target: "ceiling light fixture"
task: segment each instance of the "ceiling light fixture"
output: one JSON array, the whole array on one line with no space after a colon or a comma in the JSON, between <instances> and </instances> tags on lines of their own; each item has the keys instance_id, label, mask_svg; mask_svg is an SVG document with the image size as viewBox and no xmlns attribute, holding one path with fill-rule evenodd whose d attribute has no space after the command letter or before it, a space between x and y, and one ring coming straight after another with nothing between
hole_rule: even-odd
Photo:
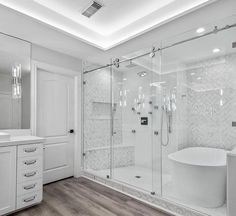
<instances>
[{"instance_id":1,"label":"ceiling light fixture","mask_svg":"<svg viewBox=\"0 0 236 216\"><path fill-rule=\"evenodd\" d=\"M22 91L21 86L21 64L17 65L12 67L12 95L13 99L17 99L21 98Z\"/></svg>"},{"instance_id":2,"label":"ceiling light fixture","mask_svg":"<svg viewBox=\"0 0 236 216\"><path fill-rule=\"evenodd\" d=\"M205 28L201 27L197 29L196 32L197 33L199 34L205 32Z\"/></svg>"},{"instance_id":3,"label":"ceiling light fixture","mask_svg":"<svg viewBox=\"0 0 236 216\"><path fill-rule=\"evenodd\" d=\"M216 53L220 52L220 49L219 48L215 48L211 51L214 53Z\"/></svg>"},{"instance_id":4,"label":"ceiling light fixture","mask_svg":"<svg viewBox=\"0 0 236 216\"><path fill-rule=\"evenodd\" d=\"M140 71L142 72L138 72L137 75L141 77L143 77L147 75L147 72L145 71Z\"/></svg>"}]
</instances>

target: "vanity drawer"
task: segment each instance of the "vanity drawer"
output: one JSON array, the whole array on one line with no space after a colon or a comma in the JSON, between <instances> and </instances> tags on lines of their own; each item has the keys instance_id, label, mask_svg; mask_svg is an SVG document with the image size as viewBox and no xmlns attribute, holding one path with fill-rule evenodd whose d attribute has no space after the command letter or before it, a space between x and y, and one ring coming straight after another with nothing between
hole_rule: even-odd
<instances>
[{"instance_id":1,"label":"vanity drawer","mask_svg":"<svg viewBox=\"0 0 236 216\"><path fill-rule=\"evenodd\" d=\"M18 146L18 157L27 157L31 156L42 155L43 151L43 144L29 144L27 145L22 145Z\"/></svg>"},{"instance_id":2,"label":"vanity drawer","mask_svg":"<svg viewBox=\"0 0 236 216\"><path fill-rule=\"evenodd\" d=\"M42 168L36 168L38 169L24 170L18 170L17 179L17 183L19 183L33 180L37 179L42 178Z\"/></svg>"},{"instance_id":3,"label":"vanity drawer","mask_svg":"<svg viewBox=\"0 0 236 216\"><path fill-rule=\"evenodd\" d=\"M18 162L17 167L18 171L23 170L30 170L40 168L42 168L43 164L42 166L42 156L34 156L32 157L23 157L18 159Z\"/></svg>"},{"instance_id":4,"label":"vanity drawer","mask_svg":"<svg viewBox=\"0 0 236 216\"><path fill-rule=\"evenodd\" d=\"M42 201L42 190L38 191L35 192L31 193L30 193L20 196L17 197L17 209L20 209L34 204L38 203Z\"/></svg>"},{"instance_id":5,"label":"vanity drawer","mask_svg":"<svg viewBox=\"0 0 236 216\"><path fill-rule=\"evenodd\" d=\"M42 179L40 178L41 179L36 179L38 180L24 182L17 184L17 196L21 196L29 193L35 192L41 190L42 190Z\"/></svg>"}]
</instances>

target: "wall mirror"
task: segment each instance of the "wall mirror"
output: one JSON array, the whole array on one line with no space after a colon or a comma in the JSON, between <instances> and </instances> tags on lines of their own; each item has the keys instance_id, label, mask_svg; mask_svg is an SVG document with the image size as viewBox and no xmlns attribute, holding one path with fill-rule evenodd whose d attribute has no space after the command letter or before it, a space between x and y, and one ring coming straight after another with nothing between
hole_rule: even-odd
<instances>
[{"instance_id":1,"label":"wall mirror","mask_svg":"<svg viewBox=\"0 0 236 216\"><path fill-rule=\"evenodd\" d=\"M31 48L31 44L25 41L9 36L0 33L0 130L7 129L30 129L30 112L31 114L30 105L30 97L31 93L30 76Z\"/></svg>"}]
</instances>

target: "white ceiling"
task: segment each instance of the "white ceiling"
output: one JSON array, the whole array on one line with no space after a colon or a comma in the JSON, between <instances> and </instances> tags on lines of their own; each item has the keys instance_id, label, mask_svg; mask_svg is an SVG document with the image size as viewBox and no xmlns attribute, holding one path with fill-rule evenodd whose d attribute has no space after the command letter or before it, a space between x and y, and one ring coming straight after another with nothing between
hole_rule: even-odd
<instances>
[{"instance_id":1,"label":"white ceiling","mask_svg":"<svg viewBox=\"0 0 236 216\"><path fill-rule=\"evenodd\" d=\"M77 38L87 43L103 50L107 50L133 38L150 30L165 23L205 5L213 2L217 0L145 0L103 0L104 7L99 10L96 14L90 18L84 17L81 13L90 1L88 0L7 0L0 0L0 4L6 6L38 20L64 32Z\"/></svg>"},{"instance_id":2,"label":"white ceiling","mask_svg":"<svg viewBox=\"0 0 236 216\"><path fill-rule=\"evenodd\" d=\"M218 57L225 56L236 52L236 48L232 48L232 43L236 41L236 27L213 34L183 43L172 47L167 49L162 50L162 52L156 52L155 58L150 58L150 56L146 55L140 58L133 60L132 63L136 65L135 69L142 70L146 70L154 72L158 74L175 73L179 71L186 70L186 68L193 67L202 61L209 59L215 59L217 63L219 61ZM236 22L236 16L233 16L232 19L228 19L218 25L223 28L226 24L232 24ZM121 64L120 70L123 72L133 70L133 66L132 69L125 67L131 63L128 60L128 62ZM197 36L196 29L195 31L187 32L181 36L183 38ZM139 51L123 57L124 59L128 59L138 55L143 54ZM213 49L218 48L220 51L217 53L213 53ZM211 31L214 27L213 25L208 27ZM159 63L161 58L161 64ZM166 45L163 43L164 47Z\"/></svg>"}]
</instances>

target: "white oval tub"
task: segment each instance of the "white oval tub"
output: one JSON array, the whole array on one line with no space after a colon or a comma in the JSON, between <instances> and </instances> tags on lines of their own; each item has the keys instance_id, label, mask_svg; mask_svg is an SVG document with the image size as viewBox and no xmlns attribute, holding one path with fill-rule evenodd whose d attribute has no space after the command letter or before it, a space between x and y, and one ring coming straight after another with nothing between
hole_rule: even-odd
<instances>
[{"instance_id":1,"label":"white oval tub","mask_svg":"<svg viewBox=\"0 0 236 216\"><path fill-rule=\"evenodd\" d=\"M173 191L176 198L186 202L201 206L210 208L214 207L218 207L224 204L226 195L226 151L221 149L212 148L196 147L190 147L192 148L187 148L168 155L168 157L172 162L172 173Z\"/></svg>"}]
</instances>

